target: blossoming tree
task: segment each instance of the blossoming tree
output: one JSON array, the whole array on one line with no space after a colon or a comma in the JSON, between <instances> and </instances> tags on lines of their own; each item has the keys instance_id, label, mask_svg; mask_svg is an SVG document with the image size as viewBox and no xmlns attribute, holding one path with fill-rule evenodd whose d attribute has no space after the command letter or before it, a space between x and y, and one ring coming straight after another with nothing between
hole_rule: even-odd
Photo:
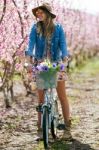
<instances>
[{"instance_id":1,"label":"blossoming tree","mask_svg":"<svg viewBox=\"0 0 99 150\"><path fill-rule=\"evenodd\" d=\"M24 51L27 45L29 32L32 24L35 20L36 21L31 11L32 7L34 7L40 5L40 4L45 1L39 0L32 1L30 0L1 0L0 3L0 33L0 90L3 90L6 105L8 108L9 104L8 97L9 93L11 94L11 98L14 99L13 88L13 83L14 85L13 78L15 73L18 72L22 73L24 60ZM69 49L73 56L76 55L76 59L83 53L85 56L86 54L91 56L97 53L99 48L99 17L75 10L66 7L71 5L66 0L64 4L65 5L60 4L61 2L57 0L53 1L49 0L53 7L53 9L57 15L56 20L57 21L63 24L64 30L66 34L67 38L68 49ZM58 14L56 13L59 12Z\"/></svg>"}]
</instances>

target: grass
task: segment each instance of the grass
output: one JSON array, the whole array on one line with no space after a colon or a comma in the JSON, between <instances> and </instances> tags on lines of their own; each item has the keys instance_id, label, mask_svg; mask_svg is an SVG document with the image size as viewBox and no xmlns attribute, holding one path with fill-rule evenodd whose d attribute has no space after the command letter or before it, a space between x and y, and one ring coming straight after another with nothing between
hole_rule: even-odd
<instances>
[{"instance_id":1,"label":"grass","mask_svg":"<svg viewBox=\"0 0 99 150\"><path fill-rule=\"evenodd\" d=\"M69 142L61 140L57 140L52 142L49 144L50 149L49 147L49 150L69 150L70 146L71 146L71 142ZM39 147L34 150L44 150L43 142L39 142L38 146Z\"/></svg>"},{"instance_id":2,"label":"grass","mask_svg":"<svg viewBox=\"0 0 99 150\"><path fill-rule=\"evenodd\" d=\"M14 77L14 81L18 81L21 80L21 76L19 74L15 74Z\"/></svg>"},{"instance_id":3,"label":"grass","mask_svg":"<svg viewBox=\"0 0 99 150\"><path fill-rule=\"evenodd\" d=\"M85 63L80 65L72 71L75 73L83 73L94 76L95 75L99 73L99 58L93 58L89 60L88 60L85 62L83 62Z\"/></svg>"},{"instance_id":4,"label":"grass","mask_svg":"<svg viewBox=\"0 0 99 150\"><path fill-rule=\"evenodd\" d=\"M86 61L82 64L81 64L77 67L73 68L75 69L70 69L70 71L68 75L69 76L70 76L72 81L77 83L81 83L85 82L85 77L84 79L83 76L89 77L93 77L98 75L99 73L99 58L97 57L95 58L93 58ZM83 77L80 76L80 79L79 76L79 75L83 75L82 76Z\"/></svg>"}]
</instances>

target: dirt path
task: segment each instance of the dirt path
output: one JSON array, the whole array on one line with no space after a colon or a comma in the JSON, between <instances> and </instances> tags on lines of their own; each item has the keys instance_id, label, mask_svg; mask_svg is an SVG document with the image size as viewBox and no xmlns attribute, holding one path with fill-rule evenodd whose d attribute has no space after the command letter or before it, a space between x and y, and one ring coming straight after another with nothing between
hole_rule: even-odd
<instances>
[{"instance_id":1,"label":"dirt path","mask_svg":"<svg viewBox=\"0 0 99 150\"><path fill-rule=\"evenodd\" d=\"M97 75L93 77L83 73L83 74L80 73L72 76L72 79L69 79L67 84L67 88L68 98L70 99L72 111L73 121L72 132L71 130L74 139L72 142L60 141L53 142L50 144L51 150L99 150L99 77L97 73ZM2 93L0 93L0 150L39 150L44 149L43 146L42 142L36 142L36 130L37 114L35 110L35 106L37 105L37 100L36 96L31 95L27 97L25 97L25 90L21 83L16 83L15 89L16 97L16 102L13 102L13 104L12 109L6 110L4 109L4 105L2 99Z\"/></svg>"},{"instance_id":2,"label":"dirt path","mask_svg":"<svg viewBox=\"0 0 99 150\"><path fill-rule=\"evenodd\" d=\"M75 77L75 81L81 81L78 83L79 82L75 82L73 86L73 84L71 85L70 83L70 87L68 90L69 96L72 97L73 95L72 108L72 114L74 117L74 126L72 129L72 134L74 138L78 141L80 141L77 143L79 143L77 148L73 148L76 150L76 149L87 150L91 149L94 150L99 150L99 83L99 78L98 76L94 77L89 77L85 74L80 74ZM75 141L74 144L75 146Z\"/></svg>"}]
</instances>

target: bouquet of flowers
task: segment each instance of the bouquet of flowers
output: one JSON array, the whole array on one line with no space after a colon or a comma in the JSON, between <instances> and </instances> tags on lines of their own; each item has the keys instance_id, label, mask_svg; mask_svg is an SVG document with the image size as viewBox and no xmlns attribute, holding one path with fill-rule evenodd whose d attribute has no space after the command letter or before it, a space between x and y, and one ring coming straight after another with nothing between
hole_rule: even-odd
<instances>
[{"instance_id":1,"label":"bouquet of flowers","mask_svg":"<svg viewBox=\"0 0 99 150\"><path fill-rule=\"evenodd\" d=\"M37 83L39 88L42 83L45 88L53 87L54 86L55 87L57 83L57 72L62 71L66 70L65 69L65 65L62 63L59 64L55 63L51 63L49 60L45 60L45 61L37 65L35 69L36 69L36 73L38 77L37 78Z\"/></svg>"}]
</instances>

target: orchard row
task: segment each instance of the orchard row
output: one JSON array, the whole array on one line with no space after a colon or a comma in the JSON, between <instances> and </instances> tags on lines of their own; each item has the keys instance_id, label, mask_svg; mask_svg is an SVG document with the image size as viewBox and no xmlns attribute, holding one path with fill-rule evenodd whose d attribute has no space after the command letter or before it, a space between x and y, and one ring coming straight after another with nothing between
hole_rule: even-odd
<instances>
[{"instance_id":1,"label":"orchard row","mask_svg":"<svg viewBox=\"0 0 99 150\"><path fill-rule=\"evenodd\" d=\"M36 20L32 13L31 9L36 6L40 5L42 2L41 0L37 0L33 1L29 0L1 0L0 3L0 35L0 90L2 90L4 94L6 106L9 106L8 97L8 93L10 93L11 97L11 99L14 99L13 86L13 78L15 73L18 72L24 74L23 71L23 66L25 57L24 56L24 50L26 49L28 41L28 37L30 29L32 25L32 23L36 22ZM74 10L70 8L72 4L67 3L65 0L63 6L61 2L62 1L54 0L49 0L49 1L52 5L56 15L57 15L55 22L59 22L63 25L64 29L67 39L68 50L70 51L71 56L71 60L75 59L76 61L75 65L77 65L89 57L92 57L99 54L99 16L92 15L85 12L82 12L78 10Z\"/></svg>"}]
</instances>

